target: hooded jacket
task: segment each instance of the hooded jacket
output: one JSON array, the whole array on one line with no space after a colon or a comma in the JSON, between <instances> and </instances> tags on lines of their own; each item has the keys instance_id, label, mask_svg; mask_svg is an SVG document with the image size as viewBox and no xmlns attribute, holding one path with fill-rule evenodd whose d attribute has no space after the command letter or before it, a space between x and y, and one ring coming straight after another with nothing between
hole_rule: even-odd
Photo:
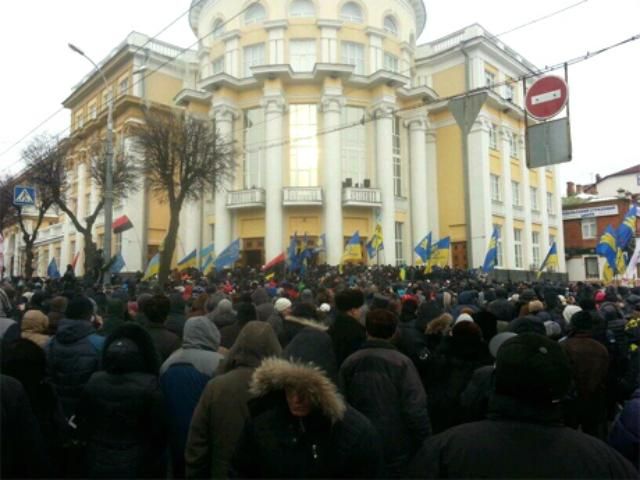
<instances>
[{"instance_id":1,"label":"hooded jacket","mask_svg":"<svg viewBox=\"0 0 640 480\"><path fill-rule=\"evenodd\" d=\"M162 365L160 369L160 375L164 373L173 365L181 363L187 363L192 365L200 372L209 377L213 377L218 367L219 362L224 357L216 351L220 348L220 333L217 327L205 316L197 316L189 319L185 323L182 347L173 352Z\"/></svg>"},{"instance_id":2,"label":"hooded jacket","mask_svg":"<svg viewBox=\"0 0 640 480\"><path fill-rule=\"evenodd\" d=\"M614 423L608 440L609 444L635 465L636 469L640 469L640 389L637 389L630 400L626 403L623 410Z\"/></svg>"},{"instance_id":3,"label":"hooded jacket","mask_svg":"<svg viewBox=\"0 0 640 480\"><path fill-rule=\"evenodd\" d=\"M250 398L249 383L254 370L261 362L263 358L281 355L281 349L273 329L266 323L252 320L242 330L226 357L219 366L218 375L207 384L193 415L185 452L187 478L228 478L229 463L249 412L247 402Z\"/></svg>"},{"instance_id":4,"label":"hooded jacket","mask_svg":"<svg viewBox=\"0 0 640 480\"><path fill-rule=\"evenodd\" d=\"M232 461L233 474L244 478L375 478L379 473L381 453L378 436L370 422L361 414L347 405L338 393L335 385L322 370L308 363L294 362L276 358L271 358L263 361L252 377L250 391L256 398L250 402L251 417L247 422ZM304 418L291 416L285 395L285 387L307 394L313 406L310 414Z\"/></svg>"},{"instance_id":5,"label":"hooded jacket","mask_svg":"<svg viewBox=\"0 0 640 480\"><path fill-rule=\"evenodd\" d=\"M226 298L222 298L218 303L214 310L207 315L219 329L232 324L236 321L236 313L234 312L232 302Z\"/></svg>"},{"instance_id":6,"label":"hooded jacket","mask_svg":"<svg viewBox=\"0 0 640 480\"><path fill-rule=\"evenodd\" d=\"M89 321L64 319L60 323L56 334L47 345L46 350L47 351L49 376L59 397L65 414L68 418L73 414L83 388L93 373L100 369L102 352L105 340L104 338L96 334L94 327Z\"/></svg>"},{"instance_id":7,"label":"hooded jacket","mask_svg":"<svg viewBox=\"0 0 640 480\"><path fill-rule=\"evenodd\" d=\"M283 349L287 346L291 340L305 328L312 328L325 333L328 329L327 326L314 319L300 316L290 315L284 318L282 332L278 337Z\"/></svg>"},{"instance_id":8,"label":"hooded jacket","mask_svg":"<svg viewBox=\"0 0 640 480\"><path fill-rule=\"evenodd\" d=\"M44 348L49 341L51 337L45 333L48 331L48 318L45 314L38 310L29 310L24 315L21 323L22 337L32 341L42 348Z\"/></svg>"},{"instance_id":9,"label":"hooded jacket","mask_svg":"<svg viewBox=\"0 0 640 480\"><path fill-rule=\"evenodd\" d=\"M160 478L165 476L165 458L163 454L166 446L167 431L163 397L157 379L157 355L151 338L143 328L135 324L127 324L120 327L107 339L103 356L103 363L105 370L95 373L85 387L77 412L78 435L86 442L85 474L92 478Z\"/></svg>"}]
</instances>

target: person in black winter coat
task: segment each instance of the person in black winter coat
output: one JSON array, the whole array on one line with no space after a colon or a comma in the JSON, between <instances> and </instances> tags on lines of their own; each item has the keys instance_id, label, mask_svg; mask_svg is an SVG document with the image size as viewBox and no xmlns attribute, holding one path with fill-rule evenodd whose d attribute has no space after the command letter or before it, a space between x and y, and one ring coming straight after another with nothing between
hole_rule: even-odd
<instances>
[{"instance_id":1,"label":"person in black winter coat","mask_svg":"<svg viewBox=\"0 0 640 480\"><path fill-rule=\"evenodd\" d=\"M638 473L626 459L601 441L562 425L562 412L559 401L568 391L571 375L567 357L556 342L536 334L523 334L506 341L499 350L496 365L495 390L490 402L490 413L487 420L460 425L426 440L409 469L409 477L416 478L637 478Z\"/></svg>"},{"instance_id":2,"label":"person in black winter coat","mask_svg":"<svg viewBox=\"0 0 640 480\"><path fill-rule=\"evenodd\" d=\"M100 369L100 361L105 339L98 335L91 321L93 317L94 307L92 302L86 297L80 296L71 300L67 307L65 319L60 322L57 332L46 347L48 364L48 372L62 405L65 416L69 418L73 417L78 400L85 385L93 373Z\"/></svg>"},{"instance_id":3,"label":"person in black winter coat","mask_svg":"<svg viewBox=\"0 0 640 480\"><path fill-rule=\"evenodd\" d=\"M298 333L307 328L312 328L322 332L327 331L327 326L319 321L317 311L314 305L309 303L297 303L293 307L290 315L286 315L283 322L282 331L278 336L279 342L284 349Z\"/></svg>"},{"instance_id":4,"label":"person in black winter coat","mask_svg":"<svg viewBox=\"0 0 640 480\"><path fill-rule=\"evenodd\" d=\"M430 423L427 411L427 398L418 373L410 359L398 351L390 341L397 331L397 318L389 311L377 309L369 311L366 318L366 326L368 338L358 351L349 356L343 363L340 369L340 384L348 402L367 417L373 424L383 440L383 452L385 463L385 476L397 478L404 476L407 463L426 437L431 433Z\"/></svg>"},{"instance_id":5,"label":"person in black winter coat","mask_svg":"<svg viewBox=\"0 0 640 480\"><path fill-rule=\"evenodd\" d=\"M138 324L144 325L147 331L151 337L161 362L163 362L176 350L181 347L181 342L180 337L168 329L165 324L170 311L171 305L169 298L164 295L155 295L142 301L142 307L146 320Z\"/></svg>"},{"instance_id":6,"label":"person in black winter coat","mask_svg":"<svg viewBox=\"0 0 640 480\"><path fill-rule=\"evenodd\" d=\"M49 460L44 442L35 416L32 410L26 391L19 381L9 376L2 374L0 378L0 477L4 479L11 478L35 478L46 477L50 475Z\"/></svg>"},{"instance_id":7,"label":"person in black winter coat","mask_svg":"<svg viewBox=\"0 0 640 480\"><path fill-rule=\"evenodd\" d=\"M94 374L86 386L79 404L77 416L78 435L86 444L85 464L87 476L94 478L160 478L166 475L166 464L167 424L163 398L158 381L158 358L151 338L143 328L131 322L121 326L107 339L103 357L104 370Z\"/></svg>"},{"instance_id":8,"label":"person in black winter coat","mask_svg":"<svg viewBox=\"0 0 640 480\"><path fill-rule=\"evenodd\" d=\"M244 326L251 321L257 320L257 315L256 310L253 304L246 302L241 302L236 307L237 314L236 319L232 324L220 328L221 340L220 345L227 349L231 348L235 342Z\"/></svg>"},{"instance_id":9,"label":"person in black winter coat","mask_svg":"<svg viewBox=\"0 0 640 480\"><path fill-rule=\"evenodd\" d=\"M360 322L360 314L364 301L364 294L359 290L353 289L349 289L338 293L335 298L337 312L335 320L328 332L332 339L334 350L339 367L345 359L359 348L366 339L366 333L365 328Z\"/></svg>"},{"instance_id":10,"label":"person in black winter coat","mask_svg":"<svg viewBox=\"0 0 640 480\"><path fill-rule=\"evenodd\" d=\"M366 417L347 405L323 370L311 363L274 358L270 358L263 361L253 374L249 390L255 398L249 402L250 414L232 460L232 477L245 478L376 478L380 472L381 449L376 431Z\"/></svg>"}]
</instances>

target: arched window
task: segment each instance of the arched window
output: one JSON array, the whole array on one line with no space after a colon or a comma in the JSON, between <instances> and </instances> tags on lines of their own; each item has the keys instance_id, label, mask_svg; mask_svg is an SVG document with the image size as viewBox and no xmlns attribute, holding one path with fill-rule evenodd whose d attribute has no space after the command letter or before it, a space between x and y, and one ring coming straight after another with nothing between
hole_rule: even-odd
<instances>
[{"instance_id":1,"label":"arched window","mask_svg":"<svg viewBox=\"0 0 640 480\"><path fill-rule=\"evenodd\" d=\"M252 24L261 22L265 20L266 16L266 12L264 8L261 4L256 2L249 7L246 11L244 16L245 24Z\"/></svg>"},{"instance_id":2,"label":"arched window","mask_svg":"<svg viewBox=\"0 0 640 480\"><path fill-rule=\"evenodd\" d=\"M341 18L346 21L356 23L363 23L364 19L361 7L355 2L349 2L344 4L341 10Z\"/></svg>"},{"instance_id":3,"label":"arched window","mask_svg":"<svg viewBox=\"0 0 640 480\"><path fill-rule=\"evenodd\" d=\"M395 36L399 35L398 34L398 29L397 24L395 20L392 16L389 15L384 18L384 30L389 33Z\"/></svg>"},{"instance_id":4,"label":"arched window","mask_svg":"<svg viewBox=\"0 0 640 480\"><path fill-rule=\"evenodd\" d=\"M315 8L313 2L310 0L293 0L290 5L289 12L290 17L311 17L315 16Z\"/></svg>"},{"instance_id":5,"label":"arched window","mask_svg":"<svg viewBox=\"0 0 640 480\"><path fill-rule=\"evenodd\" d=\"M218 18L213 22L212 29L212 34L213 38L217 38L221 37L224 33L225 32L224 25L225 27L223 20Z\"/></svg>"}]
</instances>

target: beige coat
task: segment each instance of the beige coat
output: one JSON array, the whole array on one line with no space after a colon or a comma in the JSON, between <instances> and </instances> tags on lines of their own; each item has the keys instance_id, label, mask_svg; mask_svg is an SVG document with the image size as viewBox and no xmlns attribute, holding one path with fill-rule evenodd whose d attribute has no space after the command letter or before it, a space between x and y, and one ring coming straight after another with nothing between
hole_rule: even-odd
<instances>
[{"instance_id":1,"label":"beige coat","mask_svg":"<svg viewBox=\"0 0 640 480\"><path fill-rule=\"evenodd\" d=\"M48 329L49 323L48 317L45 314L38 310L29 310L24 315L21 324L22 337L32 341L41 347L44 348L49 341L51 337L46 334Z\"/></svg>"}]
</instances>

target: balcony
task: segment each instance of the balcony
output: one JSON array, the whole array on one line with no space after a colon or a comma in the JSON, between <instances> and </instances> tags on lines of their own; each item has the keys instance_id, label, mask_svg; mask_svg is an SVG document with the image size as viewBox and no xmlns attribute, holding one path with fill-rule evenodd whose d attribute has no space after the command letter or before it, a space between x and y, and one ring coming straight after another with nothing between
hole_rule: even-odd
<instances>
[{"instance_id":1,"label":"balcony","mask_svg":"<svg viewBox=\"0 0 640 480\"><path fill-rule=\"evenodd\" d=\"M254 188L244 190L232 191L227 194L227 208L231 209L252 208L265 207L265 193L263 189Z\"/></svg>"},{"instance_id":2,"label":"balcony","mask_svg":"<svg viewBox=\"0 0 640 480\"><path fill-rule=\"evenodd\" d=\"M63 237L64 233L63 229L64 225L63 223L57 223L44 228L39 229L35 243L35 245L39 245L60 239Z\"/></svg>"},{"instance_id":3,"label":"balcony","mask_svg":"<svg viewBox=\"0 0 640 480\"><path fill-rule=\"evenodd\" d=\"M382 203L380 190L371 188L363 188L347 187L343 189L343 206L377 207L379 207Z\"/></svg>"},{"instance_id":4,"label":"balcony","mask_svg":"<svg viewBox=\"0 0 640 480\"><path fill-rule=\"evenodd\" d=\"M323 201L322 196L322 191L320 187L283 187L283 206L321 206Z\"/></svg>"}]
</instances>

